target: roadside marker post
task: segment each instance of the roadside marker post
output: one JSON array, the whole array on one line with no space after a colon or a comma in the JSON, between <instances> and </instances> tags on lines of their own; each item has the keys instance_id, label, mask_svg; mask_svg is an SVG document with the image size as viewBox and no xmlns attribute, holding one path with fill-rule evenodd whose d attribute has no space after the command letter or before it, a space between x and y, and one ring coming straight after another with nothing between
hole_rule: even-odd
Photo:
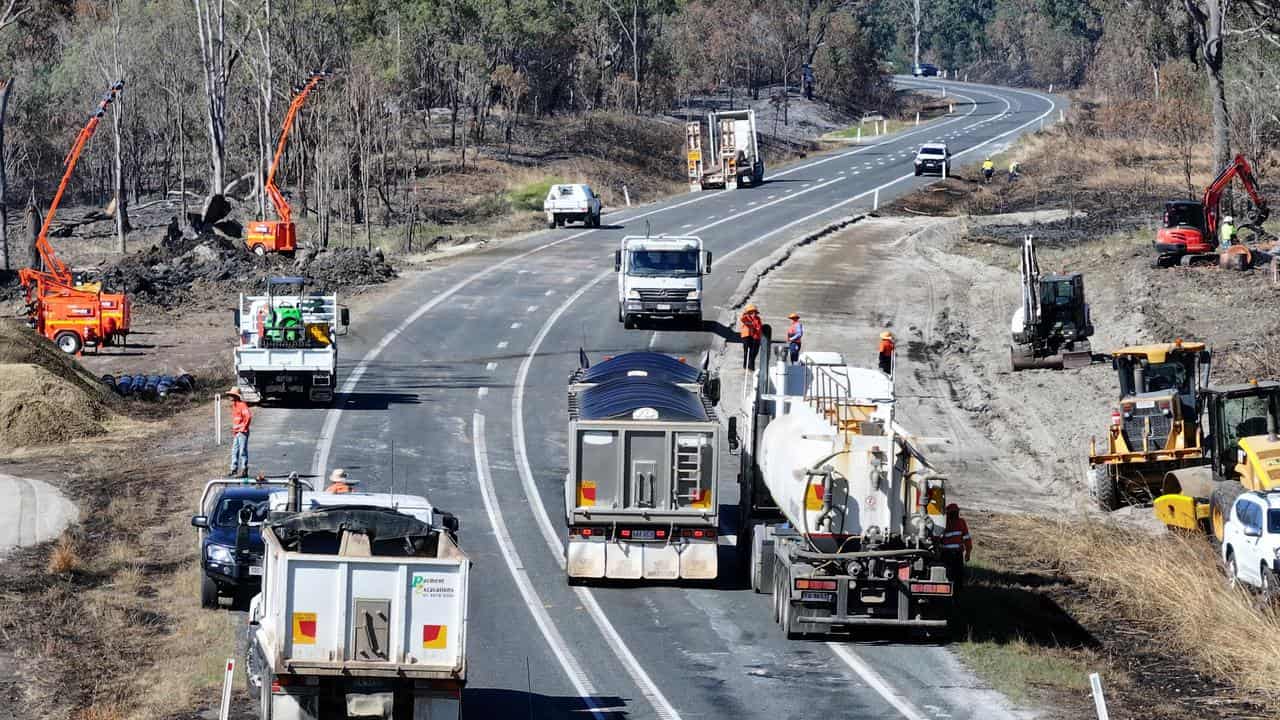
<instances>
[{"instance_id":1,"label":"roadside marker post","mask_svg":"<svg viewBox=\"0 0 1280 720\"><path fill-rule=\"evenodd\" d=\"M1109 716L1099 674L1095 672L1089 675L1090 683L1098 720L1109 720Z\"/></svg>"},{"instance_id":2,"label":"roadside marker post","mask_svg":"<svg viewBox=\"0 0 1280 720\"><path fill-rule=\"evenodd\" d=\"M629 195L628 189L626 185L623 185L623 189L625 202L627 207L631 207L631 201Z\"/></svg>"},{"instance_id":3,"label":"roadside marker post","mask_svg":"<svg viewBox=\"0 0 1280 720\"><path fill-rule=\"evenodd\" d=\"M879 201L879 188L876 188L874 193L873 202L873 211L878 211Z\"/></svg>"},{"instance_id":4,"label":"roadside marker post","mask_svg":"<svg viewBox=\"0 0 1280 720\"><path fill-rule=\"evenodd\" d=\"M222 445L222 437L221 428L222 424L221 419L221 394L216 394L214 400L214 411L215 431L216 445Z\"/></svg>"},{"instance_id":5,"label":"roadside marker post","mask_svg":"<svg viewBox=\"0 0 1280 720\"><path fill-rule=\"evenodd\" d=\"M862 128L860 124L857 129L856 144L861 144Z\"/></svg>"},{"instance_id":6,"label":"roadside marker post","mask_svg":"<svg viewBox=\"0 0 1280 720\"><path fill-rule=\"evenodd\" d=\"M228 720L230 707L232 683L233 682L235 662L234 658L228 658L225 665L224 686L222 691L219 715L219 720Z\"/></svg>"},{"instance_id":7,"label":"roadside marker post","mask_svg":"<svg viewBox=\"0 0 1280 720\"><path fill-rule=\"evenodd\" d=\"M915 118L915 125L919 127L920 121L920 114L917 110Z\"/></svg>"}]
</instances>

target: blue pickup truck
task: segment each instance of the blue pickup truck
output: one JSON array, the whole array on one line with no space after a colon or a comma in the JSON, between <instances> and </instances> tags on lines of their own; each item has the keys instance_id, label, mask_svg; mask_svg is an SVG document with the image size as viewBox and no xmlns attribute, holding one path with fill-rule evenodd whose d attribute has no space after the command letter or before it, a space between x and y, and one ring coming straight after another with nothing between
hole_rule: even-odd
<instances>
[{"instance_id":1,"label":"blue pickup truck","mask_svg":"<svg viewBox=\"0 0 1280 720\"><path fill-rule=\"evenodd\" d=\"M206 487L199 514L192 516L191 525L199 530L202 574L200 596L202 608L215 609L220 606L220 598L229 596L234 604L244 604L260 590L262 571L263 543L260 534L260 527L268 512L268 499L270 494L282 488L278 483L212 481Z\"/></svg>"}]
</instances>

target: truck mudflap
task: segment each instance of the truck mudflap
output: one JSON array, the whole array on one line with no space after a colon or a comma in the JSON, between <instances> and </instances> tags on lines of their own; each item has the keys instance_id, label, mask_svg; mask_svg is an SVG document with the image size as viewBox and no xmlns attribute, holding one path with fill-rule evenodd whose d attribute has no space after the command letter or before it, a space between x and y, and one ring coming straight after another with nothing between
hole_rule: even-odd
<instances>
[{"instance_id":1,"label":"truck mudflap","mask_svg":"<svg viewBox=\"0 0 1280 720\"><path fill-rule=\"evenodd\" d=\"M318 687L299 686L283 688L277 687L271 688L271 720L317 720L319 716L320 693Z\"/></svg>"},{"instance_id":2,"label":"truck mudflap","mask_svg":"<svg viewBox=\"0 0 1280 720\"><path fill-rule=\"evenodd\" d=\"M271 689L271 720L319 720L335 711L344 710L347 717L392 719L396 717L408 717L414 720L460 720L462 703L461 686L454 683L369 681L361 678L345 678L338 682L328 678L323 683L281 686L277 685ZM397 714L397 705L411 704L411 708L402 708Z\"/></svg>"},{"instance_id":3,"label":"truck mudflap","mask_svg":"<svg viewBox=\"0 0 1280 720\"><path fill-rule=\"evenodd\" d=\"M568 544L566 569L569 577L590 579L705 580L715 579L718 574L718 546L715 538L698 539L684 538L672 543L579 538L571 537Z\"/></svg>"}]
</instances>

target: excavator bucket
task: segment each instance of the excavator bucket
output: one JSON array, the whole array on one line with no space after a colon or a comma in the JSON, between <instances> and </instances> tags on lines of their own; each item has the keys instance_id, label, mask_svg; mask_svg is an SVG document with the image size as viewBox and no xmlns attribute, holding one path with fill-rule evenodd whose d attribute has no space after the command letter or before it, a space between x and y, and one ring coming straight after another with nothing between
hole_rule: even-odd
<instances>
[{"instance_id":1,"label":"excavator bucket","mask_svg":"<svg viewBox=\"0 0 1280 720\"><path fill-rule=\"evenodd\" d=\"M1246 270L1252 266L1252 253L1248 248L1242 245L1233 245L1219 255L1219 267L1224 269L1237 270Z\"/></svg>"},{"instance_id":2,"label":"excavator bucket","mask_svg":"<svg viewBox=\"0 0 1280 720\"><path fill-rule=\"evenodd\" d=\"M1088 350L1080 351L1065 351L1060 354L1061 360L1061 367L1065 369L1076 369L1089 366L1092 362L1092 353Z\"/></svg>"}]
</instances>

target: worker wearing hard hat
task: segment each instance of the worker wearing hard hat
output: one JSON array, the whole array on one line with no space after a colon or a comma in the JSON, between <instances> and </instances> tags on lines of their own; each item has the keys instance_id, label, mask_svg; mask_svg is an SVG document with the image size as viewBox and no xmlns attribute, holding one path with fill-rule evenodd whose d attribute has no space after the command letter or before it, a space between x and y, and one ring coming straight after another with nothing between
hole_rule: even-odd
<instances>
[{"instance_id":1,"label":"worker wearing hard hat","mask_svg":"<svg viewBox=\"0 0 1280 720\"><path fill-rule=\"evenodd\" d=\"M1220 247L1225 249L1234 243L1237 230L1235 225L1233 216L1228 215L1224 217L1219 229L1219 235Z\"/></svg>"},{"instance_id":2,"label":"worker wearing hard hat","mask_svg":"<svg viewBox=\"0 0 1280 720\"><path fill-rule=\"evenodd\" d=\"M743 368L749 371L754 370L763 334L763 323L757 308L754 304L748 304L739 318L741 341L743 345Z\"/></svg>"},{"instance_id":3,"label":"worker wearing hard hat","mask_svg":"<svg viewBox=\"0 0 1280 720\"><path fill-rule=\"evenodd\" d=\"M792 312L787 316L791 321L787 331L787 339L790 363L794 363L798 362L802 346L804 331L803 325L800 320L798 313Z\"/></svg>"},{"instance_id":4,"label":"worker wearing hard hat","mask_svg":"<svg viewBox=\"0 0 1280 720\"><path fill-rule=\"evenodd\" d=\"M339 468L332 471L329 479L329 483L324 492L339 494L337 493L349 493L354 491L354 486L359 482L357 479L349 478L347 472L343 469Z\"/></svg>"},{"instance_id":5,"label":"worker wearing hard hat","mask_svg":"<svg viewBox=\"0 0 1280 720\"><path fill-rule=\"evenodd\" d=\"M887 375L892 376L893 366L893 358L895 350L895 342L893 334L888 331L881 332L878 350L878 355L879 369Z\"/></svg>"},{"instance_id":6,"label":"worker wearing hard hat","mask_svg":"<svg viewBox=\"0 0 1280 720\"><path fill-rule=\"evenodd\" d=\"M942 538L943 559L948 568L951 579L956 585L957 592L963 587L965 578L965 564L970 560L972 551L972 540L966 521L962 518L957 504L952 503L945 506L946 522Z\"/></svg>"},{"instance_id":7,"label":"worker wearing hard hat","mask_svg":"<svg viewBox=\"0 0 1280 720\"><path fill-rule=\"evenodd\" d=\"M232 435L231 460L228 477L248 478L248 443L251 423L253 415L251 410L243 399L239 387L233 387L225 393L232 404Z\"/></svg>"},{"instance_id":8,"label":"worker wearing hard hat","mask_svg":"<svg viewBox=\"0 0 1280 720\"><path fill-rule=\"evenodd\" d=\"M983 176L985 182L989 183L992 178L994 171L994 163L990 157L984 159L981 167Z\"/></svg>"}]
</instances>

